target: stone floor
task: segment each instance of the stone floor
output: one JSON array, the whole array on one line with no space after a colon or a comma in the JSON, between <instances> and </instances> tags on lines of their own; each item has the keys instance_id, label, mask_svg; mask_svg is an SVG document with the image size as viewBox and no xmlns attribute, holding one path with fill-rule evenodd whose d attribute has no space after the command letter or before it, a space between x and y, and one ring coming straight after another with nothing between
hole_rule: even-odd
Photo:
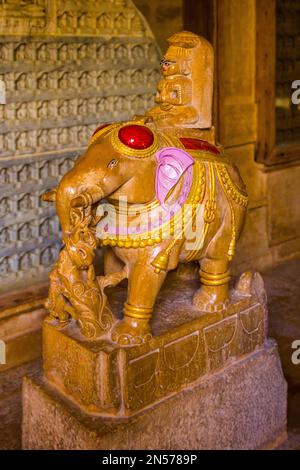
<instances>
[{"instance_id":1,"label":"stone floor","mask_svg":"<svg viewBox=\"0 0 300 470\"><path fill-rule=\"evenodd\" d=\"M263 273L263 276L268 296L269 316L269 335L275 338L278 344L284 374L288 384L288 421L289 439L281 448L287 449L290 448L300 450L300 365L293 365L291 358L293 352L292 345L293 341L300 339L300 259L291 261Z\"/></svg>"},{"instance_id":2,"label":"stone floor","mask_svg":"<svg viewBox=\"0 0 300 470\"><path fill-rule=\"evenodd\" d=\"M293 341L300 338L300 259L291 261L263 273L268 296L269 310L269 334L277 340L285 376L289 386L288 407L288 424L289 438L279 449L295 449L300 450L300 366L293 365L291 358L293 351L291 346ZM0 374L0 421L1 425L0 442L0 449L19 449L21 445L21 384L22 376L35 374L40 370L41 362L36 361Z\"/></svg>"}]
</instances>

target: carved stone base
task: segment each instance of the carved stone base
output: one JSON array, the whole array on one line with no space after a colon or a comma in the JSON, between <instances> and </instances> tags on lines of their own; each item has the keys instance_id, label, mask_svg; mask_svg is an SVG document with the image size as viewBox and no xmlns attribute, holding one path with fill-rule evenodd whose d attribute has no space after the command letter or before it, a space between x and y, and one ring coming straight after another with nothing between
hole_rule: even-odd
<instances>
[{"instance_id":1,"label":"carved stone base","mask_svg":"<svg viewBox=\"0 0 300 470\"><path fill-rule=\"evenodd\" d=\"M74 321L61 329L57 321L45 322L43 334L43 353L45 378L60 392L71 399L87 413L95 413L102 416L131 416L213 373L262 347L266 337L267 312L262 298L263 288L247 296L239 295L238 291L233 291L230 305L222 312L202 313L194 307L191 302L195 288L191 280L188 285L173 276L168 281L158 301L152 327L155 336L147 343L131 347L121 347L105 339L94 342L89 341L81 335ZM122 309L125 290L118 289L109 296L116 314ZM261 278L256 274L251 284L252 288L258 285Z\"/></svg>"},{"instance_id":2,"label":"carved stone base","mask_svg":"<svg viewBox=\"0 0 300 470\"><path fill-rule=\"evenodd\" d=\"M192 306L192 299L199 281L191 279L186 283L176 274L169 276L158 298L152 324L153 338L145 344L123 348L106 338L92 342L83 337L73 321L62 328L57 321L45 322L43 334L44 346L43 354L44 377L36 381L26 380L24 387L24 448L85 448L89 449L136 448L204 448L254 448L273 446L285 436L286 416L286 387L275 343L267 342L267 314L263 282L259 274L244 273L238 281L236 289L232 291L229 305L222 311L204 314ZM108 293L115 317L120 317L127 290L120 287Z\"/></svg>"},{"instance_id":3,"label":"carved stone base","mask_svg":"<svg viewBox=\"0 0 300 470\"><path fill-rule=\"evenodd\" d=\"M92 416L83 412L42 379L33 380L25 379L23 391L23 449L243 449L274 448L286 438L286 383L283 376L276 346L273 341L267 341L263 348L213 374L141 413L127 418L108 418Z\"/></svg>"}]
</instances>

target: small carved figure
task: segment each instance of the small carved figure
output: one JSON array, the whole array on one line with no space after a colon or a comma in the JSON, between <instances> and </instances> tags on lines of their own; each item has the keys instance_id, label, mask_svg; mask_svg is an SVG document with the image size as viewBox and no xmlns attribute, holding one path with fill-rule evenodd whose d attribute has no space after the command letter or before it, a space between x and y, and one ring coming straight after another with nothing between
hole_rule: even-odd
<instances>
[{"instance_id":1,"label":"small carved figure","mask_svg":"<svg viewBox=\"0 0 300 470\"><path fill-rule=\"evenodd\" d=\"M98 60L108 60L113 59L112 54L112 50L113 50L110 44L103 44L97 48L97 56Z\"/></svg>"},{"instance_id":2,"label":"small carved figure","mask_svg":"<svg viewBox=\"0 0 300 470\"><path fill-rule=\"evenodd\" d=\"M127 49L125 45L120 45L115 48L115 58L118 60L127 59L128 54Z\"/></svg>"},{"instance_id":3,"label":"small carved figure","mask_svg":"<svg viewBox=\"0 0 300 470\"><path fill-rule=\"evenodd\" d=\"M17 174L17 178L19 182L26 181L30 180L31 179L31 175L30 166L27 164L26 164L19 170Z\"/></svg>"},{"instance_id":4,"label":"small carved figure","mask_svg":"<svg viewBox=\"0 0 300 470\"><path fill-rule=\"evenodd\" d=\"M85 88L89 87L90 85L90 79L89 74L88 72L84 72L80 75L79 80L79 86Z\"/></svg>"},{"instance_id":5,"label":"small carved figure","mask_svg":"<svg viewBox=\"0 0 300 470\"><path fill-rule=\"evenodd\" d=\"M126 107L126 98L122 96L119 96L115 99L114 104L114 109L117 113L121 113L125 111Z\"/></svg>"},{"instance_id":6,"label":"small carved figure","mask_svg":"<svg viewBox=\"0 0 300 470\"><path fill-rule=\"evenodd\" d=\"M0 216L2 217L9 213L10 209L10 205L9 201L7 197L5 197L0 200Z\"/></svg>"},{"instance_id":7,"label":"small carved figure","mask_svg":"<svg viewBox=\"0 0 300 470\"><path fill-rule=\"evenodd\" d=\"M1 259L0 260L0 275L3 276L8 275L12 270L8 257L6 257Z\"/></svg>"},{"instance_id":8,"label":"small carved figure","mask_svg":"<svg viewBox=\"0 0 300 470\"><path fill-rule=\"evenodd\" d=\"M54 129L49 129L48 134L48 139L49 147L55 148L57 146L58 142L58 132L56 128L52 128Z\"/></svg>"},{"instance_id":9,"label":"small carved figure","mask_svg":"<svg viewBox=\"0 0 300 470\"><path fill-rule=\"evenodd\" d=\"M9 133L4 136L4 138L4 143L3 148L8 151L10 152L14 152L18 148L16 140L15 135L14 133ZM0 138L3 137L3 136L1 133Z\"/></svg>"},{"instance_id":10,"label":"small carved figure","mask_svg":"<svg viewBox=\"0 0 300 470\"><path fill-rule=\"evenodd\" d=\"M25 223L20 229L18 233L18 240L24 241L28 241L32 236L32 233L31 228L29 223Z\"/></svg>"},{"instance_id":11,"label":"small carved figure","mask_svg":"<svg viewBox=\"0 0 300 470\"><path fill-rule=\"evenodd\" d=\"M26 90L27 86L27 78L25 73L22 73L18 78L16 82L16 89L20 91Z\"/></svg>"},{"instance_id":12,"label":"small carved figure","mask_svg":"<svg viewBox=\"0 0 300 470\"><path fill-rule=\"evenodd\" d=\"M42 101L44 102L40 102L40 103L37 110L37 114L39 118L44 118L48 117L48 102L46 101Z\"/></svg>"},{"instance_id":13,"label":"small carved figure","mask_svg":"<svg viewBox=\"0 0 300 470\"><path fill-rule=\"evenodd\" d=\"M99 74L97 78L97 85L101 87L103 87L110 84L111 80L111 77L109 71L105 71L105 70Z\"/></svg>"},{"instance_id":14,"label":"small carved figure","mask_svg":"<svg viewBox=\"0 0 300 470\"><path fill-rule=\"evenodd\" d=\"M16 48L15 53L15 60L22 61L23 61L27 59L26 50L26 46L25 44L21 44Z\"/></svg>"},{"instance_id":15,"label":"small carved figure","mask_svg":"<svg viewBox=\"0 0 300 470\"><path fill-rule=\"evenodd\" d=\"M49 88L49 77L47 73L43 73L38 79L38 88L41 90L45 90Z\"/></svg>"},{"instance_id":16,"label":"small carved figure","mask_svg":"<svg viewBox=\"0 0 300 470\"><path fill-rule=\"evenodd\" d=\"M143 60L145 57L145 53L141 45L135 45L132 49L131 54L133 59L139 61L139 60Z\"/></svg>"},{"instance_id":17,"label":"small carved figure","mask_svg":"<svg viewBox=\"0 0 300 470\"><path fill-rule=\"evenodd\" d=\"M121 13L115 18L114 23L114 27L118 30L116 31L122 32L127 29L128 29L128 20L125 15L126 14Z\"/></svg>"},{"instance_id":18,"label":"small carved figure","mask_svg":"<svg viewBox=\"0 0 300 470\"><path fill-rule=\"evenodd\" d=\"M120 87L124 85L127 81L127 77L126 72L121 70L115 76L115 80L114 78L115 85L120 86Z\"/></svg>"},{"instance_id":19,"label":"small carved figure","mask_svg":"<svg viewBox=\"0 0 300 470\"><path fill-rule=\"evenodd\" d=\"M0 59L1 61L5 61L6 60L5 45L1 44L0 45Z\"/></svg>"},{"instance_id":20,"label":"small carved figure","mask_svg":"<svg viewBox=\"0 0 300 470\"><path fill-rule=\"evenodd\" d=\"M60 29L66 32L73 32L75 31L74 24L74 20L72 15L68 12L64 12L59 18L58 16L58 25Z\"/></svg>"},{"instance_id":21,"label":"small carved figure","mask_svg":"<svg viewBox=\"0 0 300 470\"><path fill-rule=\"evenodd\" d=\"M102 32L101 30L103 30L106 32L108 32L111 28L112 21L111 16L109 13L103 13L97 18L96 23L97 29L99 29L100 31L98 32Z\"/></svg>"},{"instance_id":22,"label":"small carved figure","mask_svg":"<svg viewBox=\"0 0 300 470\"><path fill-rule=\"evenodd\" d=\"M132 82L133 86L140 85L143 83L144 79L143 75L144 75L142 70L138 69L133 72L131 76L131 84Z\"/></svg>"},{"instance_id":23,"label":"small carved figure","mask_svg":"<svg viewBox=\"0 0 300 470\"><path fill-rule=\"evenodd\" d=\"M137 31L144 30L144 26L142 23L141 19L138 14L139 13L135 13L131 18L130 25L130 29L133 31Z\"/></svg>"},{"instance_id":24,"label":"small carved figure","mask_svg":"<svg viewBox=\"0 0 300 470\"><path fill-rule=\"evenodd\" d=\"M68 144L69 140L68 131L66 128L62 128L58 136L58 142L60 145L64 145Z\"/></svg>"},{"instance_id":25,"label":"small carved figure","mask_svg":"<svg viewBox=\"0 0 300 470\"><path fill-rule=\"evenodd\" d=\"M59 48L58 53L58 60L64 63L65 62L68 60L68 46L65 44L64 44Z\"/></svg>"},{"instance_id":26,"label":"small carved figure","mask_svg":"<svg viewBox=\"0 0 300 470\"><path fill-rule=\"evenodd\" d=\"M45 61L49 60L49 51L47 49L47 45L45 44L41 44L37 51L37 59L44 62Z\"/></svg>"},{"instance_id":27,"label":"small carved figure","mask_svg":"<svg viewBox=\"0 0 300 470\"><path fill-rule=\"evenodd\" d=\"M48 134L47 130L43 129L45 130L40 131L40 132L37 139L38 147L41 149L45 148L47 146L48 142Z\"/></svg>"},{"instance_id":28,"label":"small carved figure","mask_svg":"<svg viewBox=\"0 0 300 470\"><path fill-rule=\"evenodd\" d=\"M0 231L0 245L1 247L5 247L5 245L10 243L10 240L9 231L7 227L6 227Z\"/></svg>"},{"instance_id":29,"label":"small carved figure","mask_svg":"<svg viewBox=\"0 0 300 470\"><path fill-rule=\"evenodd\" d=\"M16 141L17 145L17 149L20 150L24 150L28 148L27 145L27 133L25 132L21 132L17 137Z\"/></svg>"},{"instance_id":30,"label":"small carved figure","mask_svg":"<svg viewBox=\"0 0 300 470\"><path fill-rule=\"evenodd\" d=\"M58 112L60 116L65 117L69 115L69 100L64 100L59 102Z\"/></svg>"},{"instance_id":31,"label":"small carved figure","mask_svg":"<svg viewBox=\"0 0 300 470\"><path fill-rule=\"evenodd\" d=\"M17 109L16 112L16 118L19 119L25 119L27 116L27 104L25 103L21 103Z\"/></svg>"},{"instance_id":32,"label":"small carved figure","mask_svg":"<svg viewBox=\"0 0 300 470\"><path fill-rule=\"evenodd\" d=\"M20 211L27 210L32 208L32 202L31 195L29 194L25 194L18 202L18 210Z\"/></svg>"},{"instance_id":33,"label":"small carved figure","mask_svg":"<svg viewBox=\"0 0 300 470\"><path fill-rule=\"evenodd\" d=\"M39 231L41 236L46 237L52 235L53 231L52 228L51 219L48 218L43 221L44 222L40 225L40 229Z\"/></svg>"},{"instance_id":34,"label":"small carved figure","mask_svg":"<svg viewBox=\"0 0 300 470\"><path fill-rule=\"evenodd\" d=\"M53 260L53 253L51 247L47 247L41 254L40 259L42 265L44 265L48 266L52 264Z\"/></svg>"},{"instance_id":35,"label":"small carved figure","mask_svg":"<svg viewBox=\"0 0 300 470\"><path fill-rule=\"evenodd\" d=\"M214 63L212 46L203 38L189 32L183 31L183 32L175 34L168 40L170 46L161 62L161 70L163 78L159 86L155 102L159 105L148 112L161 126L166 126L210 128L212 124L211 120L212 106L213 82L213 69Z\"/></svg>"},{"instance_id":36,"label":"small carved figure","mask_svg":"<svg viewBox=\"0 0 300 470\"><path fill-rule=\"evenodd\" d=\"M29 252L27 252L20 258L19 265L19 269L22 270L26 270L32 267L33 263L33 254Z\"/></svg>"}]
</instances>

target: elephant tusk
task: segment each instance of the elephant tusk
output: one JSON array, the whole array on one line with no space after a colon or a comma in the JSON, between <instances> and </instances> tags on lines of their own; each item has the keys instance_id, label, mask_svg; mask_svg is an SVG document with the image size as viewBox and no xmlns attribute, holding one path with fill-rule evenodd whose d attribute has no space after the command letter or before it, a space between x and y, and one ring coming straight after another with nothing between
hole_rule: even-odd
<instances>
[{"instance_id":1,"label":"elephant tusk","mask_svg":"<svg viewBox=\"0 0 300 470\"><path fill-rule=\"evenodd\" d=\"M70 207L72 208L81 207L86 208L99 201L103 196L103 191L98 187L93 189L97 189L97 193L93 195L89 192L83 192L78 196L74 197L70 202Z\"/></svg>"},{"instance_id":2,"label":"elephant tusk","mask_svg":"<svg viewBox=\"0 0 300 470\"><path fill-rule=\"evenodd\" d=\"M53 190L47 191L41 195L41 199L44 201L49 202L55 202L56 200L56 198L57 188L54 188Z\"/></svg>"},{"instance_id":3,"label":"elephant tusk","mask_svg":"<svg viewBox=\"0 0 300 470\"><path fill-rule=\"evenodd\" d=\"M82 193L82 194L72 199L70 203L71 208L81 207L85 208L93 204L93 200L91 195L87 192L86 193Z\"/></svg>"}]
</instances>

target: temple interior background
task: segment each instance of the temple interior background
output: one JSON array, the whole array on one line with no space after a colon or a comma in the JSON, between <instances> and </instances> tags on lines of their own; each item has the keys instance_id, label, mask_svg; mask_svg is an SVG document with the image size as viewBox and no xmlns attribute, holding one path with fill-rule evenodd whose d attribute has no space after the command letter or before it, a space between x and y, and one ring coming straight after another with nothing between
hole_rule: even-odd
<instances>
[{"instance_id":1,"label":"temple interior background","mask_svg":"<svg viewBox=\"0 0 300 470\"><path fill-rule=\"evenodd\" d=\"M300 105L292 102L292 82L300 79L300 3L296 0L115 0L64 2L57 0L20 1L8 0L0 3L0 79L6 84L6 104L0 104L0 339L6 343L6 363L0 366L0 417L4 431L0 436L0 448L20 448L21 398L20 388L22 375L35 373L41 366L41 325L46 313L44 306L48 285L48 273L59 252L59 227L53 209L39 199L43 191L51 188L70 167L74 159L84 149L93 130L103 122L126 119L152 106L159 73L159 61L167 47L167 37L184 28L204 36L213 44L215 52L214 121L217 138L237 165L248 188L249 204L246 222L232 270L235 275L250 269L263 273L268 295L271 334L278 342L284 373L289 385L289 405L288 414L289 438L285 448L300 448L300 367L291 363L291 341L300 338Z\"/></svg>"}]
</instances>

